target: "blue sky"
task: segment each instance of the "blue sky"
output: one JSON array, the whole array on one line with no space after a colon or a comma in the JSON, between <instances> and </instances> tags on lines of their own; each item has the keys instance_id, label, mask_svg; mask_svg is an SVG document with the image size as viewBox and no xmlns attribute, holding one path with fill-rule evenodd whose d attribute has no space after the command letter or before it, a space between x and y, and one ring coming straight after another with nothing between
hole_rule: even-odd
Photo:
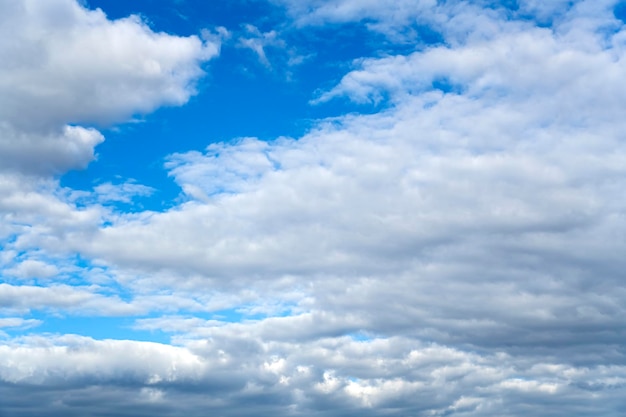
<instances>
[{"instance_id":1,"label":"blue sky","mask_svg":"<svg viewBox=\"0 0 626 417\"><path fill-rule=\"evenodd\" d=\"M381 106L354 105L348 101L318 105L309 104L317 93L333 86L350 66L353 60L365 56L378 55L398 50L413 50L417 45L408 42L397 45L386 41L381 34L369 32L360 25L352 24L339 28L316 27L299 30L288 28L284 11L264 2L231 2L227 3L187 2L89 2L92 8L101 7L110 18L122 18L132 14L140 15L153 30L183 35L194 35L207 28L221 27L245 37L247 25L252 25L261 31L270 32L277 27L284 28L281 34L285 39L283 47L269 46L266 53L273 60L265 65L250 48L242 48L239 39L228 39L223 44L219 59L205 64L206 76L197 82L198 93L183 108L164 108L150 114L138 115L137 123L108 126L106 132L107 141L98 148L99 159L91 163L88 170L68 172L62 179L64 186L87 189L99 181L107 181L117 175L123 178L131 178L158 189L158 193L143 201L143 207L160 210L175 198L178 188L164 179L163 162L165 156L171 153L202 149L210 143L251 136L266 140L282 136L301 137L318 119L340 116L348 111L371 112ZM302 64L290 65L285 61L302 59ZM132 161L124 161L125 155Z\"/></svg>"},{"instance_id":2,"label":"blue sky","mask_svg":"<svg viewBox=\"0 0 626 417\"><path fill-rule=\"evenodd\" d=\"M52 416L247 415L298 416L622 416L626 407L625 290L626 183L625 106L626 36L624 3L612 0L540 1L327 0L155 1L0 0L0 383L0 417Z\"/></svg>"}]
</instances>

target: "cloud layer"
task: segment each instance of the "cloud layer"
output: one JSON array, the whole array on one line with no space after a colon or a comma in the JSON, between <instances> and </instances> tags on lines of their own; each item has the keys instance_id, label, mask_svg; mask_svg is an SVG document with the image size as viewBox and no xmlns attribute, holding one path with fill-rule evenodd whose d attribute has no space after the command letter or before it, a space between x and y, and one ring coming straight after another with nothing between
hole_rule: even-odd
<instances>
[{"instance_id":1,"label":"cloud layer","mask_svg":"<svg viewBox=\"0 0 626 417\"><path fill-rule=\"evenodd\" d=\"M137 184L104 185L89 196L61 187L46 175L87 164L102 136L96 130L71 124L119 120L168 104L183 104L193 92L190 85L201 73L200 63L217 53L216 45L151 32L137 17L111 22L100 11L87 11L70 1L58 0L60 17L25 1L23 10L1 2L1 7L79 50L105 33L111 41L100 45L111 66L103 68L78 54L71 62L87 65L77 82L51 60L42 70L15 85L41 87L49 77L65 87L38 126L23 124L24 109L42 94L6 89L0 145L10 149L24 136L0 180L3 250L0 266L7 282L0 285L1 330L41 325L41 320L25 318L32 312L94 316L131 316L134 331L168 333L172 344L96 339L73 335L6 336L0 347L0 399L0 416L71 415L205 415L207 410L224 415L353 415L484 416L620 415L624 409L626 291L622 282L626 244L626 150L623 139L626 92L623 83L626 30L613 13L614 2L582 1L551 8L527 0L514 10L477 3L401 1L393 11L373 3L333 2L285 2L294 31L308 25L367 21L373 31L385 33L392 41L406 42L417 17L440 33L443 42L402 54L360 58L332 89L312 98L317 104L345 100L377 110L320 121L304 136L267 141L243 138L169 156L165 168L184 193L178 206L162 212L121 213L100 204L104 201L121 201L152 190ZM56 151L44 158L53 168L34 168L30 135L42 135L47 124L64 133L37 137ZM45 27L66 18L88 35L71 42L72 31ZM108 49L119 32L134 39L118 51ZM102 80L107 86L101 96L88 81ZM20 185L19 178L34 173L39 175ZM83 109L71 104L90 97ZM53 40L47 52L55 57Z\"/></svg>"}]
</instances>

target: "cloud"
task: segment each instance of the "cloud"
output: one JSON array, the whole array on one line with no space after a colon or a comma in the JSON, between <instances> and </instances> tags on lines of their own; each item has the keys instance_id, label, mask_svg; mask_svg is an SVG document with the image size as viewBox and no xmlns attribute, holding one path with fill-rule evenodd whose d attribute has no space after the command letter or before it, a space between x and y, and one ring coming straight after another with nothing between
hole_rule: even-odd
<instances>
[{"instance_id":1,"label":"cloud","mask_svg":"<svg viewBox=\"0 0 626 417\"><path fill-rule=\"evenodd\" d=\"M246 25L245 28L247 33L246 37L242 36L239 40L238 46L251 49L257 55L260 62L269 69L271 66L266 54L266 48L271 47L284 48L285 46L284 41L280 40L276 31L272 31L261 33L259 29L252 25Z\"/></svg>"},{"instance_id":2,"label":"cloud","mask_svg":"<svg viewBox=\"0 0 626 417\"><path fill-rule=\"evenodd\" d=\"M85 128L77 126L65 126L57 130L44 133L21 131L4 122L0 128L0 171L15 171L30 174L42 175L57 174L73 169L84 169L95 158L94 149L97 145L104 141L102 134L93 128Z\"/></svg>"},{"instance_id":3,"label":"cloud","mask_svg":"<svg viewBox=\"0 0 626 417\"><path fill-rule=\"evenodd\" d=\"M55 276L60 271L54 266L41 261L29 259L19 263L15 268L7 269L3 272L8 275L12 275L22 279L33 278L49 278Z\"/></svg>"},{"instance_id":4,"label":"cloud","mask_svg":"<svg viewBox=\"0 0 626 417\"><path fill-rule=\"evenodd\" d=\"M18 327L23 328L28 328L38 326L42 322L39 320L35 320L33 319L27 320L20 318L0 318L0 328L14 328Z\"/></svg>"},{"instance_id":5,"label":"cloud","mask_svg":"<svg viewBox=\"0 0 626 417\"><path fill-rule=\"evenodd\" d=\"M99 341L70 335L54 337L29 337L18 339L0 348L0 389L4 395L26 390L36 396L39 406L45 406L47 415L78 415L88 410L107 413L133 410L133 415L149 415L157 406L167 415L174 415L182 410L193 417L209 410L227 415L244 415L256 408L281 414L283 410L308 416L333 409L333 414L401 415L405 412L439 414L466 413L473 416L495 416L505 412L511 415L522 415L530 403L551 406L555 398L571 398L561 409L572 415L584 415L590 411L602 414L618 403L625 375L623 365L607 368L570 366L557 363L533 365L513 356L501 355L483 355L433 344L421 344L403 338L358 342L346 339L314 341L304 348L298 344L259 345L269 356L250 355L250 344L243 343L224 345L210 341L179 347L143 342L106 340ZM5 395L4 411L27 410L21 396ZM22 367L6 366L11 363L30 364ZM607 390L592 389L603 386L614 388ZM468 397L467 392L477 392L476 396ZM600 396L603 401L589 401Z\"/></svg>"},{"instance_id":6,"label":"cloud","mask_svg":"<svg viewBox=\"0 0 626 417\"><path fill-rule=\"evenodd\" d=\"M80 231L87 234L91 230L96 230L106 215L106 211L98 206L93 206L78 208L75 203L77 197L72 190L60 188L56 180L34 176L26 176L14 173L0 174L0 215L3 220L0 229L0 237L4 244L4 251L16 250L20 252L38 245L38 241L47 237L59 236L69 231Z\"/></svg>"},{"instance_id":7,"label":"cloud","mask_svg":"<svg viewBox=\"0 0 626 417\"><path fill-rule=\"evenodd\" d=\"M524 2L463 1L453 0L438 1L432 0L396 0L393 5L369 0L362 1L354 0L271 0L272 3L283 7L288 15L293 19L293 25L298 28L319 28L358 23L374 33L382 35L393 43L413 45L421 49L433 42L457 44L469 37L479 38L485 35L494 35L500 32L503 24L510 16L519 14L526 18L530 17L534 20L536 13L546 17L550 11L559 12L559 8L540 7ZM519 13L514 10L514 4L518 6Z\"/></svg>"},{"instance_id":8,"label":"cloud","mask_svg":"<svg viewBox=\"0 0 626 417\"><path fill-rule=\"evenodd\" d=\"M298 28L319 27L355 23L361 24L374 33L381 34L394 42L413 44L422 49L435 39L438 43L457 45L464 43L468 38L478 39L496 36L512 22L528 26L533 25L550 26L571 22L572 16L576 16L593 25L597 24L596 19L607 19L606 10L612 11L617 2L613 0L592 1L586 0L557 0L549 2L542 2L534 0L500 1L474 0L470 1L448 0L441 1L429 0L398 0L391 5L371 0L269 0L273 4L283 7L292 20L293 24Z\"/></svg>"},{"instance_id":9,"label":"cloud","mask_svg":"<svg viewBox=\"0 0 626 417\"><path fill-rule=\"evenodd\" d=\"M132 115L147 113L161 106L184 104L194 92L194 82L204 74L200 64L219 54L219 43L214 39L205 42L194 36L185 38L154 32L136 16L112 21L100 10L87 10L73 0L55 0L48 2L28 1L17 3L9 1L0 1L0 11L5 18L0 28L0 48L3 58L0 66L0 167L30 174L58 174L69 169L84 168L94 157L94 147L104 139L96 130L74 125L87 124L107 124L126 121Z\"/></svg>"},{"instance_id":10,"label":"cloud","mask_svg":"<svg viewBox=\"0 0 626 417\"><path fill-rule=\"evenodd\" d=\"M39 326L42 322L41 320L31 319L26 319L14 317L5 317L0 319L0 338L7 338L10 336L5 332L1 329L20 330L24 330L33 328Z\"/></svg>"},{"instance_id":11,"label":"cloud","mask_svg":"<svg viewBox=\"0 0 626 417\"><path fill-rule=\"evenodd\" d=\"M329 23L341 23L371 20L369 27L389 30L393 24L397 27L405 27L419 16L431 16L437 9L437 2L433 0L402 0L390 5L374 1L338 0L328 1L310 0L306 1L284 0L274 0L273 3L284 6L297 25L321 25Z\"/></svg>"},{"instance_id":12,"label":"cloud","mask_svg":"<svg viewBox=\"0 0 626 417\"><path fill-rule=\"evenodd\" d=\"M198 64L218 54L217 44L204 44L197 36L185 38L154 32L135 16L114 21L109 21L101 10L90 11L69 0L56 0L44 5L34 1L12 6L2 4L11 18L4 31L14 30L11 44L4 47L9 59L4 60L2 77L4 81L2 109L2 119L8 119L21 128L72 123L124 121L137 112L149 112L162 105L181 105L193 94L192 82L203 73Z\"/></svg>"},{"instance_id":13,"label":"cloud","mask_svg":"<svg viewBox=\"0 0 626 417\"><path fill-rule=\"evenodd\" d=\"M1 261L11 269L22 251L36 251L72 265L71 253L96 263L101 283L80 282L79 286L57 283L47 286L0 284L0 304L12 315L37 309L66 313L130 315L136 331L160 331L172 336L172 345L51 335L9 338L0 345L0 394L5 414L40 415L43 406L49 415L120 414L205 415L207 410L224 415L440 415L479 416L620 415L626 386L624 285L626 157L624 142L624 28L616 22L609 3L578 2L545 27L513 19L499 10L449 2L448 42L404 54L362 59L320 101L344 99L381 105L376 113L347 115L321 121L304 136L264 142L254 138L212 144L204 150L170 155L165 167L185 194L185 200L169 211L126 214L109 211L98 205L76 206L80 196L51 180L8 174L0 175L0 209L8 222L0 223L8 254ZM339 21L368 18L392 22L390 11L368 2L359 9L347 2L302 3ZM105 184L95 192L117 201L148 189ZM242 317L233 322L219 309L232 309ZM536 10L531 3L520 3L520 9Z\"/></svg>"},{"instance_id":14,"label":"cloud","mask_svg":"<svg viewBox=\"0 0 626 417\"><path fill-rule=\"evenodd\" d=\"M12 285L0 282L0 312L30 312L34 310L45 311L68 311L75 313L102 315L121 315L142 313L139 309L122 301L116 296L97 294L99 288L94 286L89 287L83 286L58 284L45 287L24 285Z\"/></svg>"},{"instance_id":15,"label":"cloud","mask_svg":"<svg viewBox=\"0 0 626 417\"><path fill-rule=\"evenodd\" d=\"M134 197L149 196L154 193L155 189L139 184L137 184L131 181L119 184L104 183L94 187L94 192L100 202L115 202L130 203Z\"/></svg>"},{"instance_id":16,"label":"cloud","mask_svg":"<svg viewBox=\"0 0 626 417\"><path fill-rule=\"evenodd\" d=\"M287 81L292 81L293 73L292 69L304 63L314 55L311 53L304 55L300 52L299 47L287 42L288 36L294 32L273 29L265 32L263 32L257 27L251 24L245 24L237 35L237 42L235 46L239 48L249 49L256 55L260 64L264 66L267 70L284 75Z\"/></svg>"}]
</instances>

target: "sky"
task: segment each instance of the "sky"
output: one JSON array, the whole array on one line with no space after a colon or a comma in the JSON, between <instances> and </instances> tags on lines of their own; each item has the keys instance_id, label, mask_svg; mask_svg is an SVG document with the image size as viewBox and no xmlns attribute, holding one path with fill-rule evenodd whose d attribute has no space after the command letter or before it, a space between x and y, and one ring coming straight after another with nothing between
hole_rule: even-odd
<instances>
[{"instance_id":1,"label":"sky","mask_svg":"<svg viewBox=\"0 0 626 417\"><path fill-rule=\"evenodd\" d=\"M626 415L626 34L626 3L613 0L399 0L384 2L377 0L0 0L0 417L286 416L545 417Z\"/></svg>"}]
</instances>

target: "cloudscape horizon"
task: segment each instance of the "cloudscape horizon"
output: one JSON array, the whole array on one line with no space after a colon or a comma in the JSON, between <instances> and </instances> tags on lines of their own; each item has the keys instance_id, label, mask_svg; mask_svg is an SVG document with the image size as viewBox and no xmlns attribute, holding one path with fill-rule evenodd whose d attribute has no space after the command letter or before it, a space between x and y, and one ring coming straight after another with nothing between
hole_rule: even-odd
<instances>
[{"instance_id":1,"label":"cloudscape horizon","mask_svg":"<svg viewBox=\"0 0 626 417\"><path fill-rule=\"evenodd\" d=\"M454 417L589 416L616 417L626 415L626 125L626 3L615 0L441 0L232 0L0 0L0 417L157 416L450 416Z\"/></svg>"}]
</instances>

